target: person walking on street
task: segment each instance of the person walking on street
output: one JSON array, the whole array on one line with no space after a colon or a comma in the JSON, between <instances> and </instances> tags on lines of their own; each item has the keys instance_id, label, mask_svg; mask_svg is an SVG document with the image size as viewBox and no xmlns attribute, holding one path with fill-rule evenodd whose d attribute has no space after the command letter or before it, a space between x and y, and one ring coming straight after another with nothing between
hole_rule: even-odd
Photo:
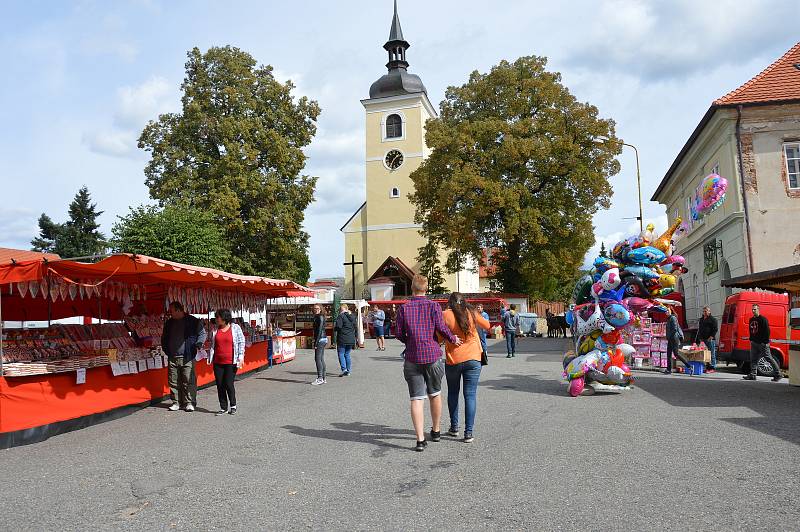
<instances>
[{"instance_id":1,"label":"person walking on street","mask_svg":"<svg viewBox=\"0 0 800 532\"><path fill-rule=\"evenodd\" d=\"M718 331L718 323L715 317L711 315L710 307L707 306L703 308L703 314L699 321L696 342L701 341L707 346L711 353L711 363L707 366L706 371L712 373L716 371L717 355L716 335Z\"/></svg>"},{"instance_id":2,"label":"person walking on street","mask_svg":"<svg viewBox=\"0 0 800 532\"><path fill-rule=\"evenodd\" d=\"M351 352L356 343L356 319L351 313L347 304L341 304L340 308L340 312L335 322L334 327L336 334L336 344L341 372L340 377L350 376L351 372Z\"/></svg>"},{"instance_id":3,"label":"person walking on street","mask_svg":"<svg viewBox=\"0 0 800 532\"><path fill-rule=\"evenodd\" d=\"M482 328L478 327L478 333L480 340L482 352L488 356L487 343L487 331ZM478 304L475 308L478 314L488 322L490 319L488 313L485 312L482 304ZM491 324L490 327L491 330Z\"/></svg>"},{"instance_id":4,"label":"person walking on street","mask_svg":"<svg viewBox=\"0 0 800 532\"><path fill-rule=\"evenodd\" d=\"M324 357L327 344L327 338L325 325L326 321L320 304L315 304L313 308L314 315L313 324L313 335L315 351L315 361L317 373L317 379L310 384L314 385L321 385L326 383L326 369Z\"/></svg>"},{"instance_id":5,"label":"person walking on street","mask_svg":"<svg viewBox=\"0 0 800 532\"><path fill-rule=\"evenodd\" d=\"M684 338L683 332L678 321L678 319L672 306L667 306L669 317L667 322L666 331L668 345L667 358L667 366L663 373L670 376L672 373L673 356L678 359L684 364L687 374L692 375L692 370L688 361L680 354L679 350Z\"/></svg>"},{"instance_id":6,"label":"person walking on street","mask_svg":"<svg viewBox=\"0 0 800 532\"><path fill-rule=\"evenodd\" d=\"M174 301L169 304L168 311L170 317L165 323L162 335L162 348L168 357L168 381L170 389L172 404L169 408L170 412L181 409L190 412L195 411L197 388L195 366L195 357L207 338L207 334L200 320L186 313L183 306L180 302Z\"/></svg>"},{"instance_id":7,"label":"person walking on street","mask_svg":"<svg viewBox=\"0 0 800 532\"><path fill-rule=\"evenodd\" d=\"M750 373L742 378L746 380L756 380L758 371L759 362L761 358L766 358L772 368L772 380L776 382L780 381L782 377L780 370L780 365L772 354L770 348L770 326L766 317L760 314L760 310L759 305L755 304L752 307L753 316L749 319L750 361Z\"/></svg>"},{"instance_id":8,"label":"person walking on street","mask_svg":"<svg viewBox=\"0 0 800 532\"><path fill-rule=\"evenodd\" d=\"M412 298L398 309L396 331L397 339L405 344L405 351L403 371L410 397L410 413L416 437L415 451L422 452L427 445L424 430L424 401L426 397L430 400L430 409L432 420L430 435L431 441L436 442L441 440L440 428L441 408L441 380L445 373L442 352L437 335L456 345L461 345L461 340L455 336L445 324L439 304L424 297L428 288L428 281L426 277L416 274L412 281Z\"/></svg>"},{"instance_id":9,"label":"person walking on street","mask_svg":"<svg viewBox=\"0 0 800 532\"><path fill-rule=\"evenodd\" d=\"M384 338L385 334L384 330L385 318L385 312L376 305L374 305L370 316L373 326L377 344L378 351L385 351L385 342Z\"/></svg>"},{"instance_id":10,"label":"person walking on street","mask_svg":"<svg viewBox=\"0 0 800 532\"><path fill-rule=\"evenodd\" d=\"M463 339L461 345L457 346L449 342L446 343L446 366L445 370L448 388L448 405L450 420L449 436L457 438L459 434L459 394L463 379L463 391L465 410L464 443L470 443L474 441L473 431L477 405L477 392L482 363L482 355L485 351L481 338L490 327L489 321L473 308L460 293L452 293L448 302L448 308L443 314L445 324L457 337Z\"/></svg>"},{"instance_id":11,"label":"person walking on street","mask_svg":"<svg viewBox=\"0 0 800 532\"><path fill-rule=\"evenodd\" d=\"M227 309L220 309L215 312L216 329L213 334L207 362L212 364L218 393L220 409L215 415L219 416L225 414L236 415L237 405L234 382L237 371L243 364L245 353L245 338L241 327L233 322L232 313Z\"/></svg>"},{"instance_id":12,"label":"person walking on street","mask_svg":"<svg viewBox=\"0 0 800 532\"><path fill-rule=\"evenodd\" d=\"M503 318L504 331L506 340L507 352L507 358L511 358L515 356L516 346L516 335L520 325L518 314L516 312L516 304L511 304L509 310L505 312Z\"/></svg>"},{"instance_id":13,"label":"person walking on street","mask_svg":"<svg viewBox=\"0 0 800 532\"><path fill-rule=\"evenodd\" d=\"M396 321L396 311L397 313L396 305L393 304L390 308L385 311L385 319L384 328L385 338L392 338L392 326Z\"/></svg>"}]
</instances>

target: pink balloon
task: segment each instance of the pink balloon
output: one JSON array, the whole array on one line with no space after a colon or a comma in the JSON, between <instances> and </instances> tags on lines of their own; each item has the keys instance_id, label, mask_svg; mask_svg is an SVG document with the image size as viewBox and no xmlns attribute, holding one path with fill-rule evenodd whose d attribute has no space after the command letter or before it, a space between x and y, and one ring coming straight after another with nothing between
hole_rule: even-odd
<instances>
[{"instance_id":1,"label":"pink balloon","mask_svg":"<svg viewBox=\"0 0 800 532\"><path fill-rule=\"evenodd\" d=\"M631 372L630 368L625 364L624 363L620 365L620 367L622 370L624 374L630 374Z\"/></svg>"},{"instance_id":2,"label":"pink balloon","mask_svg":"<svg viewBox=\"0 0 800 532\"><path fill-rule=\"evenodd\" d=\"M569 386L569 393L572 397L576 397L580 395L584 389L585 385L585 381L584 377L580 377L570 381Z\"/></svg>"}]
</instances>

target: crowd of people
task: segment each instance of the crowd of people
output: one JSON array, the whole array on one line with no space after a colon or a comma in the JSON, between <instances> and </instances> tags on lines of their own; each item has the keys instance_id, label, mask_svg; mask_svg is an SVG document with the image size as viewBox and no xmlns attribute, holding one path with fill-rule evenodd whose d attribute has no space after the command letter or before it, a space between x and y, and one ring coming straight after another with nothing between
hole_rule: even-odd
<instances>
[{"instance_id":1,"label":"crowd of people","mask_svg":"<svg viewBox=\"0 0 800 532\"><path fill-rule=\"evenodd\" d=\"M379 352L385 350L385 338L394 327L394 336L406 346L403 352L403 372L409 393L411 418L416 438L415 451L423 451L429 442L441 442L442 380L447 382L447 401L450 422L446 435L457 439L461 433L459 402L462 395L464 404L463 442L473 443L477 403L477 392L482 366L487 364L487 333L490 329L489 317L481 305L473 307L461 293L451 293L444 313L439 304L427 298L428 280L417 274L412 281L412 297L398 309L393 305L388 312L374 307L369 315ZM187 313L179 302L171 302L168 311L169 317L163 328L162 347L168 358L168 378L172 401L169 411L194 411L197 405L195 361L204 357L213 369L220 407L215 415L236 414L235 377L245 358L245 338L241 327L235 323L229 309L215 311L215 326L207 353L201 351L208 335L201 321ZM778 382L781 378L780 367L770 351L770 325L756 304L749 319L751 368L745 380L756 380L759 359L766 357L773 368L772 379ZM351 353L357 343L357 320L347 304L342 304L333 326L341 377L348 377L352 371ZM320 304L313 306L313 333L317 378L310 384L318 386L327 383L325 352L329 340L326 334L326 317ZM695 341L703 343L712 352L707 371L714 372L717 361L716 336L719 330L717 321L706 306L698 325ZM675 313L670 305L666 330L669 354L682 362L688 370L690 364L679 352L685 338ZM500 317L506 340L507 358L516 356L516 339L520 326L515 306L501 309ZM427 436L424 427L424 402L429 400L432 423ZM663 373L672 374L670 363Z\"/></svg>"}]
</instances>

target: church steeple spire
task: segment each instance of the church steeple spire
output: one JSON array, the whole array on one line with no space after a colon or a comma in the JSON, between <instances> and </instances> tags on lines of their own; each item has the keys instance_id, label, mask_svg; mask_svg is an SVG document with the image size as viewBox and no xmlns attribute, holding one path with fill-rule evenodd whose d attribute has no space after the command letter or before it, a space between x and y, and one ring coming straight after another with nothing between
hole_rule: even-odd
<instances>
[{"instance_id":1,"label":"church steeple spire","mask_svg":"<svg viewBox=\"0 0 800 532\"><path fill-rule=\"evenodd\" d=\"M397 0L394 0L394 11L388 40L383 47L388 53L389 60L386 66L389 72L372 84L369 94L371 99L419 93L427 93L426 89L419 76L412 74L407 71L409 64L406 59L406 50L411 46L404 38L397 9Z\"/></svg>"},{"instance_id":2,"label":"church steeple spire","mask_svg":"<svg viewBox=\"0 0 800 532\"><path fill-rule=\"evenodd\" d=\"M404 39L400 22L397 10L397 0L394 0L394 12L388 41L384 45L384 49L389 53L389 61L386 65L389 71L401 69L403 70L407 69L409 65L406 59L406 51L411 45Z\"/></svg>"}]
</instances>

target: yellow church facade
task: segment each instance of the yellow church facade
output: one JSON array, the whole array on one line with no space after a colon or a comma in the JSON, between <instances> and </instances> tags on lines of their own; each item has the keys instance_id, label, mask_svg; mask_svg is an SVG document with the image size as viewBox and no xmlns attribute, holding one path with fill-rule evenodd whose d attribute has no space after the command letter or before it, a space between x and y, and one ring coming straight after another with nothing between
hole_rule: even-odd
<instances>
[{"instance_id":1,"label":"yellow church facade","mask_svg":"<svg viewBox=\"0 0 800 532\"><path fill-rule=\"evenodd\" d=\"M345 238L345 280L344 295L349 298L354 292L356 298L381 299L409 295L411 273L420 271L416 258L425 241L414 219L415 208L407 196L415 190L410 176L430 153L425 141L425 122L437 116L420 78L407 70L406 51L410 45L404 40L396 8L389 36L384 48L389 53L388 72L371 86L369 99L362 100L366 116L365 135L366 201L341 228ZM477 266L470 264L463 271L445 276L447 288L452 291L479 292Z\"/></svg>"}]
</instances>

